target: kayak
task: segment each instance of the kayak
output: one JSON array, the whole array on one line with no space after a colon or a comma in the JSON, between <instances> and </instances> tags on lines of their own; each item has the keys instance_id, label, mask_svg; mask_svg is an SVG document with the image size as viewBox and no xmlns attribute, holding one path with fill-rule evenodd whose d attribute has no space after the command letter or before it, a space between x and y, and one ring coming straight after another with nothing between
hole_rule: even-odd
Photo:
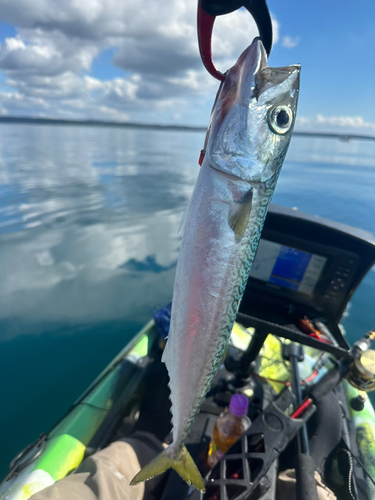
<instances>
[{"instance_id":1,"label":"kayak","mask_svg":"<svg viewBox=\"0 0 375 500\"><path fill-rule=\"evenodd\" d=\"M224 477L211 477L205 458L217 416L225 409L233 392L241 392L249 398L249 416L253 426L269 405L284 398L286 392L290 393L292 384L290 366L283 356L283 345L294 342L304 346L304 360L298 363L300 376L304 386L313 386L349 348L339 321L355 289L375 262L375 240L371 234L344 225L273 205L269 210L255 262L231 336L228 351L186 440L186 444L202 474L218 484L226 484ZM169 326L170 306L155 312L153 319L131 340L53 428L19 453L10 463L10 471L0 487L0 500L24 500L73 472L84 459L115 440L129 436L136 430L150 431L163 442L168 442L171 433L168 375L161 359ZM325 465L325 481L339 499L354 491L358 499L375 499L375 413L370 400L346 379L331 393L338 406L341 432L338 440L323 458ZM257 482L257 495L250 498L275 498L277 472L288 467L294 452L296 437L292 438ZM205 495L189 487L172 471L167 473L161 498L199 498L224 500L221 487L207 488ZM326 410L323 405L315 412L325 421L323 426L319 424L319 418L307 423L312 448L315 441L322 450L328 441L322 431L338 426L333 413L324 418ZM235 489L232 477L225 490L231 500L248 498L243 481ZM321 335L305 330L310 321L322 326ZM267 448L260 462L269 460ZM257 471L250 466L254 478Z\"/></svg>"}]
</instances>

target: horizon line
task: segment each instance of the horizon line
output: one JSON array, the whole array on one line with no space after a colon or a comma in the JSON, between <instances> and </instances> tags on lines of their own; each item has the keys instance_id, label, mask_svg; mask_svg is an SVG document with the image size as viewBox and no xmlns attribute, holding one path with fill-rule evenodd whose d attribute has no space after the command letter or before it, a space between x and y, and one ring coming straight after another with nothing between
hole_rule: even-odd
<instances>
[{"instance_id":1,"label":"horizon line","mask_svg":"<svg viewBox=\"0 0 375 500\"><path fill-rule=\"evenodd\" d=\"M99 120L76 120L57 118L43 118L7 116L0 116L0 123L22 124L29 124L75 126L94 126L125 128L136 128L152 130L175 131L183 131L198 132L207 131L207 127L199 126L182 125L174 124L159 124L132 122L123 122ZM297 131L292 132L294 136L314 137L338 139L347 142L350 140L371 140L375 141L375 136L349 133L320 132L308 131Z\"/></svg>"}]
</instances>

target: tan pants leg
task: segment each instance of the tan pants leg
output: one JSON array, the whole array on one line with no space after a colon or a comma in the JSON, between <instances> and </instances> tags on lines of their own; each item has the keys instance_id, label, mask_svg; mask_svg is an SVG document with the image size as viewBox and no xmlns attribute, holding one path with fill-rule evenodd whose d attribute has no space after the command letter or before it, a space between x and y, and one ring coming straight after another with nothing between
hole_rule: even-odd
<instances>
[{"instance_id":1,"label":"tan pants leg","mask_svg":"<svg viewBox=\"0 0 375 500\"><path fill-rule=\"evenodd\" d=\"M74 473L64 478L31 497L31 500L142 500L145 493L145 482L135 486L129 486L130 481L139 470L163 449L162 444L151 434L143 432L136 432L133 437L114 442L109 446L83 461Z\"/></svg>"},{"instance_id":2,"label":"tan pants leg","mask_svg":"<svg viewBox=\"0 0 375 500\"><path fill-rule=\"evenodd\" d=\"M279 474L278 478L277 487L277 493L276 500L296 500L296 478L294 469L288 469ZM317 486L319 500L337 500L337 498L333 492L323 483L321 477L318 472L315 471L315 479Z\"/></svg>"}]
</instances>

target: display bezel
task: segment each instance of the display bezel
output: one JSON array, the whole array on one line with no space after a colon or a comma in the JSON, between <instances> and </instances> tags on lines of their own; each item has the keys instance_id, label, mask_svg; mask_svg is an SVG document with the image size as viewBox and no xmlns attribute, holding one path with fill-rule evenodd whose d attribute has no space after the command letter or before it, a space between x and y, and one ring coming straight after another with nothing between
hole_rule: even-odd
<instances>
[{"instance_id":1,"label":"display bezel","mask_svg":"<svg viewBox=\"0 0 375 500\"><path fill-rule=\"evenodd\" d=\"M335 271L338 268L343 257L354 259L359 262L359 257L355 254L343 251L337 248L294 237L265 228L262 233L261 238L275 243L311 254L316 254L326 258L327 260L311 295L284 287L279 285L254 278L250 275L249 279L249 283L252 289L256 289L265 293L280 297L291 302L303 304L307 305L319 311L338 309L345 297L346 288L342 290L342 297L333 304L324 298L325 292L328 288L330 284ZM356 266L352 268L354 273Z\"/></svg>"}]
</instances>

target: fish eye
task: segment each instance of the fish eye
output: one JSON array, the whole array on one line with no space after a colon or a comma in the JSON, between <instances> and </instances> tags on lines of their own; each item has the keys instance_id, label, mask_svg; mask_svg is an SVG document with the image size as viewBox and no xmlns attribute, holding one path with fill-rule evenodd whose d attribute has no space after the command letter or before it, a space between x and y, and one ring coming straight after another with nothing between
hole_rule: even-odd
<instances>
[{"instance_id":1,"label":"fish eye","mask_svg":"<svg viewBox=\"0 0 375 500\"><path fill-rule=\"evenodd\" d=\"M293 122L293 115L292 111L288 106L284 105L279 105L270 109L268 113L268 122L271 129L274 132L281 135L287 133L291 129Z\"/></svg>"}]
</instances>

